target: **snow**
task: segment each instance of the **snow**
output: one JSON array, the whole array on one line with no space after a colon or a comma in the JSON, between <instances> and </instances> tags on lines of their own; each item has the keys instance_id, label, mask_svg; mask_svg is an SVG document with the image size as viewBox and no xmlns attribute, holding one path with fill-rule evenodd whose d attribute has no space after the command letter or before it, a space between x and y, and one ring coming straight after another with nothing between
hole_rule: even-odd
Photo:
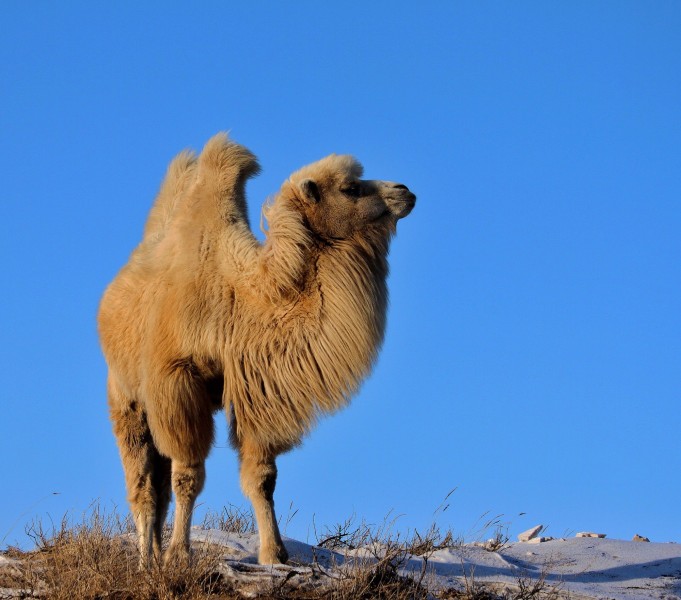
<instances>
[{"instance_id":1,"label":"snow","mask_svg":"<svg viewBox=\"0 0 681 600\"><path fill-rule=\"evenodd\" d=\"M571 538L554 540L537 544L522 542L512 543L495 552L488 551L478 545L464 544L436 551L426 558L424 582L432 591L453 587L463 588L466 579L499 587L517 588L519 580L527 582L544 578L548 586L556 586L572 599L654 600L681 600L681 543L647 543L596 538ZM227 557L226 570L235 577L250 580L254 586L268 578L285 576L294 581L316 571L329 574L375 556L376 548L362 548L337 552L319 548L288 538L284 540L290 555L290 564L285 566L257 566L258 535L232 534L195 528L192 532L194 542L209 542L223 546ZM424 558L414 556L407 559L401 570L401 574L419 577L424 569Z\"/></svg>"},{"instance_id":2,"label":"snow","mask_svg":"<svg viewBox=\"0 0 681 600\"><path fill-rule=\"evenodd\" d=\"M541 543L522 542L510 543L496 551L489 551L479 544L460 544L432 552L424 557L407 555L400 564L400 574L416 578L433 593L450 588L462 589L473 582L483 584L496 591L517 590L522 584L531 586L533 582L543 581L546 589L556 588L561 598L568 597L574 600L610 599L615 600L681 600L681 543L653 543L576 537L567 539L556 539ZM375 542L370 546L337 551L317 547L289 538L283 538L291 559L287 565L257 565L258 535L230 533L193 527L191 534L194 547L206 543L220 547L223 556L220 568L224 575L234 580L243 595L254 596L279 582L308 591L324 586L355 568L372 564L388 550ZM0 555L0 569L11 568L18 561ZM14 597L18 590L0 589L0 598Z\"/></svg>"},{"instance_id":3,"label":"snow","mask_svg":"<svg viewBox=\"0 0 681 600\"><path fill-rule=\"evenodd\" d=\"M445 577L462 576L464 571L473 572L476 581L514 583L520 578L545 578L548 584L557 585L563 590L589 598L610 598L626 600L660 598L681 598L681 546L677 544L641 543L602 539L575 538L563 540L554 540L539 544L515 543L497 552L489 552L481 548L466 546L462 548L437 552L430 560L435 566L436 575Z\"/></svg>"}]
</instances>

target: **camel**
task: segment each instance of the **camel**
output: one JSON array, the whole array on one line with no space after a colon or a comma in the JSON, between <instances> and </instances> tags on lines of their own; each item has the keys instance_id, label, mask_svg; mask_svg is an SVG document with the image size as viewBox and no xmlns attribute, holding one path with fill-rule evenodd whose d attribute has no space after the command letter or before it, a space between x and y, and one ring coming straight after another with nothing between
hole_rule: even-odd
<instances>
[{"instance_id":1,"label":"camel","mask_svg":"<svg viewBox=\"0 0 681 600\"><path fill-rule=\"evenodd\" d=\"M223 408L229 419L230 441L239 455L241 488L252 504L259 532L259 563L284 563L289 559L276 522L273 498L277 474L276 457L298 445L319 416L336 411L347 404L373 366L384 336L387 302L388 247L398 220L411 213L416 196L400 183L361 179L363 168L351 155L331 155L292 174L262 211L268 225L264 243L252 235L247 216L245 186L248 179L260 172L257 158L222 132L209 140L198 157L186 150L172 161L149 216L141 243L104 293L98 315L100 339L109 370L107 388L110 414L124 469L128 498L138 535L141 566L189 560L189 538L192 510L205 482L205 461L213 442L213 412ZM162 558L161 536L172 491L176 497L175 517L169 546Z\"/></svg>"}]
</instances>

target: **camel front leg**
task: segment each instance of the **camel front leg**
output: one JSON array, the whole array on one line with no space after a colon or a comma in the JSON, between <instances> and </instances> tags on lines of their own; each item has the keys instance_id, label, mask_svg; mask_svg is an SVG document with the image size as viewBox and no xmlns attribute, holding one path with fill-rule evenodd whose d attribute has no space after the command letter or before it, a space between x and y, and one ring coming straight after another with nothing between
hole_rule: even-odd
<instances>
[{"instance_id":1,"label":"camel front leg","mask_svg":"<svg viewBox=\"0 0 681 600\"><path fill-rule=\"evenodd\" d=\"M281 538L276 519L273 497L276 481L277 471L274 457L256 446L243 441L240 448L240 472L241 486L244 493L250 500L253 506L259 531L260 545L258 560L260 564L267 564L286 563L288 555Z\"/></svg>"},{"instance_id":2,"label":"camel front leg","mask_svg":"<svg viewBox=\"0 0 681 600\"><path fill-rule=\"evenodd\" d=\"M172 488L175 495L175 516L172 534L165 558L165 564L182 563L186 564L190 557L190 533L191 519L196 499L203 488L205 480L205 466L203 462L196 464L187 464L172 460Z\"/></svg>"}]
</instances>

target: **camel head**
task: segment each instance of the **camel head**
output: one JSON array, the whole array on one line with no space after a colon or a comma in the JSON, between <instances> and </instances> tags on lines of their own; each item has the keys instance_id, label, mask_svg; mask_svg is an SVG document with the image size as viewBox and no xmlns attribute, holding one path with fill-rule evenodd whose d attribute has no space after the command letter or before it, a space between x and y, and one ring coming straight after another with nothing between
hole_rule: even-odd
<instances>
[{"instance_id":1,"label":"camel head","mask_svg":"<svg viewBox=\"0 0 681 600\"><path fill-rule=\"evenodd\" d=\"M403 184L386 181L362 179L363 167L351 156L333 154L294 173L287 182L305 217L307 225L314 234L325 240L346 239L370 226L383 226L388 230L394 230L396 222L410 213L415 204L416 196Z\"/></svg>"}]
</instances>

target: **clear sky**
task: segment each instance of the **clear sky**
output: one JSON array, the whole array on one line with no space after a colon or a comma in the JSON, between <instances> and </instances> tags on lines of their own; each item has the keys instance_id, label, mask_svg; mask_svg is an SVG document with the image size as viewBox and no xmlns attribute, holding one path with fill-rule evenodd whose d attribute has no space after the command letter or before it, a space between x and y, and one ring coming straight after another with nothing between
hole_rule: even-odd
<instances>
[{"instance_id":1,"label":"clear sky","mask_svg":"<svg viewBox=\"0 0 681 600\"><path fill-rule=\"evenodd\" d=\"M389 327L379 364L349 409L321 423L301 447L281 458L276 503L290 536L313 540L312 528L322 529L353 515L378 524L391 510L398 529L425 528L434 520L462 535L476 536L481 514L500 515L512 535L540 522L555 536L591 529L629 540L636 532L658 541L681 540L681 241L681 2L198 2L61 2L6 0L0 4L0 159L2 163L0 441L0 542L22 541L24 524L34 517L59 519L67 511L77 519L93 500L127 512L122 472L106 409L105 370L94 321L100 296L140 238L146 216L169 160L184 147L198 148L217 131L226 130L258 155L264 171L248 188L252 223L258 224L261 204L293 170L332 152L355 154L364 165L367 177L403 181L419 196L415 211L400 224L391 251ZM239 489L236 456L228 445L224 416L217 414L217 438L198 512L246 502ZM433 514L451 489L447 510Z\"/></svg>"}]
</instances>

